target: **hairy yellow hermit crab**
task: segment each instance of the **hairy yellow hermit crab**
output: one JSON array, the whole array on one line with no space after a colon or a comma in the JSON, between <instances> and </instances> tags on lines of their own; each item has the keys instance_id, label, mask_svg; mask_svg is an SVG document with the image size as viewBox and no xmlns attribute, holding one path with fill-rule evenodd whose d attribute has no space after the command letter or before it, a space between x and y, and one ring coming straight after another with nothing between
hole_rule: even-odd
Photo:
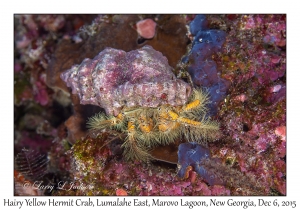
<instances>
[{"instance_id":1,"label":"hairy yellow hermit crab","mask_svg":"<svg viewBox=\"0 0 300 210\"><path fill-rule=\"evenodd\" d=\"M91 132L96 133L104 129L109 129L119 131L127 135L122 146L124 149L124 155L126 159L132 160L136 159L144 161L151 159L151 155L149 154L149 150L156 145L163 145L171 143L182 136L189 141L195 141L200 143L204 143L212 139L215 135L219 128L218 123L204 117L207 111L206 106L208 102L208 96L202 89L195 89L192 95L186 104L179 106L163 105L156 107L140 107L130 108L124 107L117 116L108 116L102 113L100 113L89 119L88 126Z\"/></svg>"}]
</instances>

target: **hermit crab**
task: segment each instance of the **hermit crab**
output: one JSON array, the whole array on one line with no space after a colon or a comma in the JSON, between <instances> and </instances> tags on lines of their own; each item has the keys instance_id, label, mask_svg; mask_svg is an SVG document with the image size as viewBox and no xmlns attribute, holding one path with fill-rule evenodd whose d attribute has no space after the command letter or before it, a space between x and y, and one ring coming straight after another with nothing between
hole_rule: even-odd
<instances>
[{"instance_id":1,"label":"hermit crab","mask_svg":"<svg viewBox=\"0 0 300 210\"><path fill-rule=\"evenodd\" d=\"M147 160L151 158L149 152L155 145L168 144L173 142L178 138L183 137L188 141L206 142L208 139L212 139L218 128L218 123L212 121L206 116L207 110L206 106L209 102L208 96L207 92L201 89L193 89L191 85L176 77L172 68L168 64L168 60L161 53L146 45L140 49L127 52L111 48L107 48L102 51L93 59L85 58L81 64L72 66L72 68L66 71L61 74L61 79L66 82L67 86L72 88L72 94L78 94L81 104L90 104L102 107L106 113L100 113L89 119L88 124L91 133L102 132L103 129L114 131L126 134L122 145L126 159L134 159Z\"/></svg>"}]
</instances>

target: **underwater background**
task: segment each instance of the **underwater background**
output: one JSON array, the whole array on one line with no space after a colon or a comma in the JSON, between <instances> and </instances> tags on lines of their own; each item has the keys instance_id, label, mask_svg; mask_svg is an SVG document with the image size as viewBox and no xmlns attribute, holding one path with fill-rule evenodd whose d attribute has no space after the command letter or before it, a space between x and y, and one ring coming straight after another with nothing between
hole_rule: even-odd
<instances>
[{"instance_id":1,"label":"underwater background","mask_svg":"<svg viewBox=\"0 0 300 210\"><path fill-rule=\"evenodd\" d=\"M14 15L14 183L15 195L286 195L286 14L254 14L158 15L49 15L27 15ZM193 116L190 120L202 122L207 119L218 122L219 129L215 136L206 141L202 140L203 136L192 140L188 136L179 134L170 142L152 145L147 149L152 158L149 162L136 159L127 161L124 157L123 146L128 131L121 132L110 129L102 130L96 135L90 135L87 125L88 119L99 113L108 114L106 110L119 106L115 97L105 96L105 100L111 99L111 104L104 103L99 106L90 103L82 104L82 98L63 80L61 75L68 70L82 64L86 58L93 59L107 48L115 49L115 57L120 51L128 53L145 47L150 46L162 55L156 59L166 58L168 66L159 72L171 71L175 78L155 81L157 86L168 80L178 80L194 89L201 88L208 94L209 98L205 111L199 115L199 119ZM133 71L125 77L124 70L114 68L102 77L109 81L124 76L123 82L119 79L103 87L103 90L114 90L128 82L138 86L142 82L134 78L143 78L147 75L154 75L162 65L152 67L148 62L141 63L140 69L147 72ZM55 190L44 189L40 190L20 187L24 181L56 186ZM132 60L123 60L118 57L113 61L106 59L105 67L117 65L124 66L133 64ZM91 93L92 89L84 85L86 81L81 74L77 80L79 92L86 88L84 93ZM69 186L74 182L77 187L70 191L58 190L61 179ZM130 98L135 99L137 95L129 96L122 92L122 100L127 107ZM170 94L159 92L161 104ZM171 106L173 111L183 103L176 101ZM139 101L139 107L146 107L150 101ZM81 69L90 70L92 65L83 65ZM176 97L184 97L185 93L175 92ZM95 85L100 97L102 89ZM145 91L140 94L146 97L149 93ZM173 122L179 118L173 116Z\"/></svg>"}]
</instances>

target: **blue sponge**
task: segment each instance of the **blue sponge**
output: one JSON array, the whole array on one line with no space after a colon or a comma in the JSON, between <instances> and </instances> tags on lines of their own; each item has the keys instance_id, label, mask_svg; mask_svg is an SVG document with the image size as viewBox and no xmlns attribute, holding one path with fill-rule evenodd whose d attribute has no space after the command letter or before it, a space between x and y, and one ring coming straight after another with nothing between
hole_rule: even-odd
<instances>
[{"instance_id":1,"label":"blue sponge","mask_svg":"<svg viewBox=\"0 0 300 210\"><path fill-rule=\"evenodd\" d=\"M186 171L188 166L192 166L195 171L208 183L211 185L222 184L224 182L214 175L208 172L201 164L201 159L204 158L211 158L211 155L209 149L200 145L199 144L194 142L189 142L191 143L183 143L179 145L178 154L178 164L180 165L180 169L178 172L178 176L182 178L184 177Z\"/></svg>"},{"instance_id":2,"label":"blue sponge","mask_svg":"<svg viewBox=\"0 0 300 210\"><path fill-rule=\"evenodd\" d=\"M210 94L210 99L211 103L209 106L211 116L217 114L218 103L223 100L226 96L227 91L230 85L228 81L221 78L218 74L217 67L216 63L212 59L212 55L220 50L225 41L226 37L226 33L221 30L212 29L208 29L207 25L207 21L205 15L197 15L194 20L190 24L190 30L192 35L195 35L194 40L192 44L192 48L188 56L184 58L183 62L189 63L188 70L195 85L207 88Z\"/></svg>"},{"instance_id":3,"label":"blue sponge","mask_svg":"<svg viewBox=\"0 0 300 210\"><path fill-rule=\"evenodd\" d=\"M207 29L207 21L205 15L201 15L201 13L199 16L198 14L190 24L190 31L193 36L195 36L196 35L198 31Z\"/></svg>"}]
</instances>

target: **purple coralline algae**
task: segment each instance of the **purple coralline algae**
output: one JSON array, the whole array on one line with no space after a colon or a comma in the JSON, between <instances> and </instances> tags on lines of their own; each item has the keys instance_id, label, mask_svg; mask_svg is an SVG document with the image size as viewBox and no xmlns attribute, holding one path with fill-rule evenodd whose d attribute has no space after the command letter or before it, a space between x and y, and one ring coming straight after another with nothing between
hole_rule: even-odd
<instances>
[{"instance_id":1,"label":"purple coralline algae","mask_svg":"<svg viewBox=\"0 0 300 210\"><path fill-rule=\"evenodd\" d=\"M190 24L190 32L193 38L192 48L185 62L189 62L188 68L188 72L189 72L195 85L207 88L211 98L210 111L211 116L217 114L217 107L220 101L226 97L226 93L229 87L229 83L226 79L221 78L218 72L216 62L212 59L212 55L220 50L225 41L226 34L223 30L209 29L207 26L207 21L205 15L197 15L194 20Z\"/></svg>"},{"instance_id":2,"label":"purple coralline algae","mask_svg":"<svg viewBox=\"0 0 300 210\"><path fill-rule=\"evenodd\" d=\"M255 175L262 185L266 190L265 194L276 195L286 195L286 144L284 128L286 127L286 25L286 15L242 15L223 19L230 27L225 45L223 46L222 53L217 57L216 61L221 68L222 76L234 82L234 85L231 89L219 113L219 117L223 123L224 137L227 141L227 145L210 145L211 153L220 158L225 162L239 168L243 173ZM213 18L220 20L220 18L211 16Z\"/></svg>"},{"instance_id":3,"label":"purple coralline algae","mask_svg":"<svg viewBox=\"0 0 300 210\"><path fill-rule=\"evenodd\" d=\"M86 59L79 65L74 65L72 68L61 74L61 77L72 90L72 94L78 94L81 104L90 104L100 106L105 109L106 113L112 115L117 115L123 106L130 107L138 106L149 107L156 107L160 105L167 104L174 106L182 105L186 103L191 93L191 86L183 81L176 78L171 68L168 64L168 60L160 52L156 51L150 46L144 46L143 48L128 52L111 48L107 48L101 52L93 59Z\"/></svg>"}]
</instances>

